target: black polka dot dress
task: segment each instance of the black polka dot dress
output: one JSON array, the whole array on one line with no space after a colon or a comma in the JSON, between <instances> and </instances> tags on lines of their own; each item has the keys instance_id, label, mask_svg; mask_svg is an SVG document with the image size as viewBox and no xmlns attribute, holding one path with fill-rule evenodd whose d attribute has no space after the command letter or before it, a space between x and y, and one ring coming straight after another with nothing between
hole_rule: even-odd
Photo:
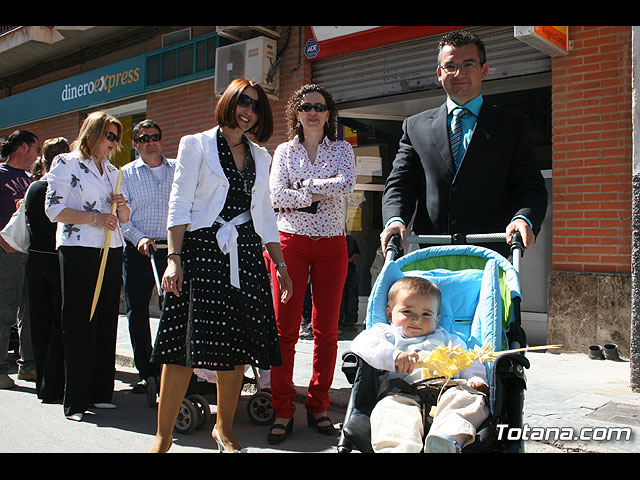
<instances>
[{"instance_id":1,"label":"black polka dot dress","mask_svg":"<svg viewBox=\"0 0 640 480\"><path fill-rule=\"evenodd\" d=\"M282 365L270 285L262 252L261 239L254 229L252 220L237 227L238 235L238 259L240 282L239 289L230 284L229 255L221 253L216 237L220 224L185 233L181 258L184 276L182 293L179 297L167 292L151 360L158 364L177 364L193 368L213 370L231 370L237 365L253 365L261 369ZM220 217L227 222L250 208L252 187L255 181L255 165L247 143L247 157L244 170L240 172L236 167L229 147L223 136L218 132L218 148L221 164L230 183L229 193Z\"/></svg>"}]
</instances>

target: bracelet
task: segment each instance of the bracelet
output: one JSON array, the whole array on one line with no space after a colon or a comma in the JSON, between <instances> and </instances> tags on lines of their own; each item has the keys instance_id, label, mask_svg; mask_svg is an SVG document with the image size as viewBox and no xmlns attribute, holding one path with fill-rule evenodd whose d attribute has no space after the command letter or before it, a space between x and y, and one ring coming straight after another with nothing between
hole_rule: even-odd
<instances>
[{"instance_id":1,"label":"bracelet","mask_svg":"<svg viewBox=\"0 0 640 480\"><path fill-rule=\"evenodd\" d=\"M180 256L181 258L181 253L176 252L172 252L172 253L167 254L167 259L168 259L172 256Z\"/></svg>"},{"instance_id":2,"label":"bracelet","mask_svg":"<svg viewBox=\"0 0 640 480\"><path fill-rule=\"evenodd\" d=\"M97 226L97 212L93 212L93 226Z\"/></svg>"},{"instance_id":3,"label":"bracelet","mask_svg":"<svg viewBox=\"0 0 640 480\"><path fill-rule=\"evenodd\" d=\"M279 267L283 267L287 268L287 267L286 263L282 262L280 263L275 264L275 268L278 269Z\"/></svg>"}]
</instances>

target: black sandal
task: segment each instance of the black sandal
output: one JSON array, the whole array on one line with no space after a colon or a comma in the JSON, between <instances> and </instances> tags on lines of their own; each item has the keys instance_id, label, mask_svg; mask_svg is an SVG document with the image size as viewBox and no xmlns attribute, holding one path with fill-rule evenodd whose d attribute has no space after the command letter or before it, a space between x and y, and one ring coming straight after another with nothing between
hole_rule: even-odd
<instances>
[{"instance_id":1,"label":"black sandal","mask_svg":"<svg viewBox=\"0 0 640 480\"><path fill-rule=\"evenodd\" d=\"M330 418L326 415L319 418L314 417L312 413L307 413L308 426L313 427L320 433L324 435L333 435L337 432ZM327 421L330 423L327 425L318 425L321 423Z\"/></svg>"},{"instance_id":2,"label":"black sandal","mask_svg":"<svg viewBox=\"0 0 640 480\"><path fill-rule=\"evenodd\" d=\"M275 423L270 427L270 432L266 441L270 444L276 444L280 443L285 439L288 434L292 432L293 422L293 418L291 418L286 425ZM284 433L275 433L272 431L276 429L284 430Z\"/></svg>"}]
</instances>

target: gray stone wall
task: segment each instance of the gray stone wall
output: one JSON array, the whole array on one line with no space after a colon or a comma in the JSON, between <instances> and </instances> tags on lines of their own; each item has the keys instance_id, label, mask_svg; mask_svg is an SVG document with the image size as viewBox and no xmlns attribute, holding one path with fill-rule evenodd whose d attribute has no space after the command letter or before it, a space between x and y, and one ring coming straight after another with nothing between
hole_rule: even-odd
<instances>
[{"instance_id":1,"label":"gray stone wall","mask_svg":"<svg viewBox=\"0 0 640 480\"><path fill-rule=\"evenodd\" d=\"M552 271L549 277L548 344L563 344L563 351L587 353L589 345L603 345L607 343L618 344L622 357L629 358L631 310L631 274L569 272Z\"/></svg>"}]
</instances>

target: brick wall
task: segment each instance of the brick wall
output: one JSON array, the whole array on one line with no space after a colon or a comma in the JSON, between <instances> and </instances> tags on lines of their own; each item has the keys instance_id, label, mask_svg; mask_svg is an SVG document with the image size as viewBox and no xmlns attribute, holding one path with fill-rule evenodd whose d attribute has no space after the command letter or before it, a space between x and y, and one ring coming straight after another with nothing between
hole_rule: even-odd
<instances>
[{"instance_id":1,"label":"brick wall","mask_svg":"<svg viewBox=\"0 0 640 480\"><path fill-rule=\"evenodd\" d=\"M272 102L272 106L274 119L274 132L269 142L265 145L272 154L276 147L280 143L287 141L285 111L288 99L293 92L305 84L310 83L311 75L311 62L306 59L303 52L305 39L304 36L304 27L292 26L291 29L287 47L283 56L283 61L280 67L280 89L279 100L276 102ZM284 46L285 38L281 38L278 45L279 49Z\"/></svg>"},{"instance_id":2,"label":"brick wall","mask_svg":"<svg viewBox=\"0 0 640 480\"><path fill-rule=\"evenodd\" d=\"M631 27L570 26L569 37L574 46L567 56L554 58L552 95L553 115L553 244L552 269L562 271L630 273L631 231L632 119L631 114Z\"/></svg>"},{"instance_id":3,"label":"brick wall","mask_svg":"<svg viewBox=\"0 0 640 480\"><path fill-rule=\"evenodd\" d=\"M61 136L67 138L69 142L74 141L77 137L81 124L80 114L76 112L59 116L54 118L42 120L2 130L0 128L0 137L4 137L8 136L17 129L26 130L30 131L38 136L41 142L46 139Z\"/></svg>"},{"instance_id":4,"label":"brick wall","mask_svg":"<svg viewBox=\"0 0 640 480\"><path fill-rule=\"evenodd\" d=\"M215 126L215 111L216 99L213 93L214 87L214 79L210 79L176 87L147 95L147 107L146 116L159 124L163 131L163 150L165 155L170 158L176 158L180 138L185 135L207 130Z\"/></svg>"}]
</instances>

